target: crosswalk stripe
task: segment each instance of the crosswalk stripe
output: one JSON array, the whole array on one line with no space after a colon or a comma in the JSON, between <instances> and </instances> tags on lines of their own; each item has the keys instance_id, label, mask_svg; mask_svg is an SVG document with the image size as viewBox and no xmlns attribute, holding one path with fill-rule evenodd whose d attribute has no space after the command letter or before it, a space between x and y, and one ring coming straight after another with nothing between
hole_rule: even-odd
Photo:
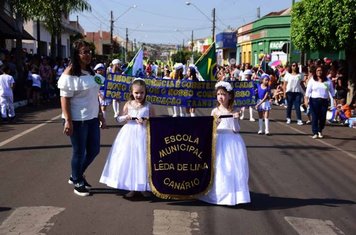
<instances>
[{"instance_id":1,"label":"crosswalk stripe","mask_svg":"<svg viewBox=\"0 0 356 235\"><path fill-rule=\"evenodd\" d=\"M47 206L41 206L37 207L20 207L15 209L11 214L0 226L0 234L14 235L23 234L46 234L44 233L40 233L41 230L49 231L53 224L48 222L52 217L64 211L64 208L55 207Z\"/></svg>"},{"instance_id":2,"label":"crosswalk stripe","mask_svg":"<svg viewBox=\"0 0 356 235\"><path fill-rule=\"evenodd\" d=\"M154 235L167 235L165 234L174 235L189 235L193 233L199 232L198 212L192 212L172 210L154 210L153 234Z\"/></svg>"},{"instance_id":3,"label":"crosswalk stripe","mask_svg":"<svg viewBox=\"0 0 356 235\"><path fill-rule=\"evenodd\" d=\"M297 231L299 235L311 235L309 234L318 235L344 235L344 233L338 228L334 225L332 221L328 220L312 219L307 218L289 217L285 217L285 220Z\"/></svg>"}]
</instances>

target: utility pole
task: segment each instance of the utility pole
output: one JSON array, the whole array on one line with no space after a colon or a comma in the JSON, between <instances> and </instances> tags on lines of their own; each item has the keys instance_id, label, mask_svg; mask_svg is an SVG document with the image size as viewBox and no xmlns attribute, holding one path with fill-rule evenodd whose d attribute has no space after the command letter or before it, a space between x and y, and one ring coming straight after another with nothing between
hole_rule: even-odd
<instances>
[{"instance_id":1,"label":"utility pole","mask_svg":"<svg viewBox=\"0 0 356 235\"><path fill-rule=\"evenodd\" d=\"M127 62L127 58L128 48L128 40L129 42L128 33L128 28L126 28L126 38L125 53L125 62Z\"/></svg>"},{"instance_id":2,"label":"utility pole","mask_svg":"<svg viewBox=\"0 0 356 235\"><path fill-rule=\"evenodd\" d=\"M191 59L191 64L194 64L194 59L193 50L194 46L193 35L193 31L192 29L191 38L191 50L192 54Z\"/></svg>"},{"instance_id":3,"label":"utility pole","mask_svg":"<svg viewBox=\"0 0 356 235\"><path fill-rule=\"evenodd\" d=\"M213 8L212 13L212 19L213 17L212 25L213 23L212 30L212 41L215 42L215 8Z\"/></svg>"},{"instance_id":4,"label":"utility pole","mask_svg":"<svg viewBox=\"0 0 356 235\"><path fill-rule=\"evenodd\" d=\"M41 56L41 48L40 50L41 46L40 48L41 43L40 34L41 36L40 29L41 31L40 26L40 22L39 17L36 22L37 39L37 54Z\"/></svg>"},{"instance_id":5,"label":"utility pole","mask_svg":"<svg viewBox=\"0 0 356 235\"><path fill-rule=\"evenodd\" d=\"M114 24L113 15L113 11L111 11L110 27L110 36L111 50L111 54L112 56L114 51L113 36L113 22Z\"/></svg>"}]
</instances>

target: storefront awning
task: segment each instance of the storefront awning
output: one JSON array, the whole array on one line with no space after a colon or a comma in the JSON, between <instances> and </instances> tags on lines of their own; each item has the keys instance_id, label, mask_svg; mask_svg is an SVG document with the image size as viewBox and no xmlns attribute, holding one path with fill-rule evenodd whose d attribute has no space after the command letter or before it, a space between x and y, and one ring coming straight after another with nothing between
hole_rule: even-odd
<instances>
[{"instance_id":1,"label":"storefront awning","mask_svg":"<svg viewBox=\"0 0 356 235\"><path fill-rule=\"evenodd\" d=\"M21 34L17 28L15 19L5 14L1 14L3 15L0 15L0 39L14 39L18 38ZM36 40L25 30L23 30L22 35L22 39L32 40Z\"/></svg>"}]
</instances>

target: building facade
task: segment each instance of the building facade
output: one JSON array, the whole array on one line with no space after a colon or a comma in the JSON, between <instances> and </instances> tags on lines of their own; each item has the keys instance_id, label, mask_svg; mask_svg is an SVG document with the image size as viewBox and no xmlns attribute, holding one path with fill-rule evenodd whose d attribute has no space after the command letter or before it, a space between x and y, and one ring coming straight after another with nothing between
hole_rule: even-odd
<instances>
[{"instance_id":1,"label":"building facade","mask_svg":"<svg viewBox=\"0 0 356 235\"><path fill-rule=\"evenodd\" d=\"M236 59L239 64L247 63L254 66L260 64L261 62L262 55L270 55L270 61L280 60L284 65L288 62L298 62L305 64L308 59L321 59L325 57L335 60L341 59L345 59L345 53L343 50L339 51L325 51L321 50L309 52L309 51L303 53L294 46L291 37L291 7L277 12L272 12L261 18L255 21L239 27L237 31L237 48Z\"/></svg>"},{"instance_id":2,"label":"building facade","mask_svg":"<svg viewBox=\"0 0 356 235\"><path fill-rule=\"evenodd\" d=\"M30 20L24 23L24 29L30 33L36 40L35 41L31 40L23 40L23 47L28 53L33 54L38 54L44 56L51 56L50 53L51 35L45 27L43 22ZM63 58L70 57L70 35L80 34L84 35L84 30L81 26L78 21L70 21L66 15L63 15L62 20L61 48L61 53Z\"/></svg>"},{"instance_id":3,"label":"building facade","mask_svg":"<svg viewBox=\"0 0 356 235\"><path fill-rule=\"evenodd\" d=\"M216 39L217 59L217 64L219 65L230 64L230 59L234 59L235 62L236 54L236 47L237 41L236 32L221 32L223 33L219 33L216 35Z\"/></svg>"},{"instance_id":4,"label":"building facade","mask_svg":"<svg viewBox=\"0 0 356 235\"><path fill-rule=\"evenodd\" d=\"M288 61L300 61L300 52L290 47L290 27L291 23L290 8L277 12L273 12L253 22L243 26L238 29L237 38L238 43L237 50L237 60L241 63L248 63L252 65L258 65L261 59L261 55L269 54L271 57L271 61L280 60L284 63Z\"/></svg>"}]
</instances>

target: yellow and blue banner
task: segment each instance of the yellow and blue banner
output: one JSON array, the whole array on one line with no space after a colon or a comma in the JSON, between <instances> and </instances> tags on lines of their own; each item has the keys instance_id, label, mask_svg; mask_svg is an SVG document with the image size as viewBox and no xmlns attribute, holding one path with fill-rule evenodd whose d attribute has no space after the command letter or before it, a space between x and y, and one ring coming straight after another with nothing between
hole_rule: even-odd
<instances>
[{"instance_id":1,"label":"yellow and blue banner","mask_svg":"<svg viewBox=\"0 0 356 235\"><path fill-rule=\"evenodd\" d=\"M143 78L147 86L147 93L146 100L155 105L180 106L202 108L211 108L216 106L216 100L215 87L216 81L203 81L179 80L156 78ZM122 101L127 101L130 96L130 90L129 90L132 80L136 78L134 77L110 73L105 81L105 87L104 94L107 99L116 99ZM255 87L253 81L230 81L231 84L235 93L234 107L248 106L256 105L256 100Z\"/></svg>"}]
</instances>

